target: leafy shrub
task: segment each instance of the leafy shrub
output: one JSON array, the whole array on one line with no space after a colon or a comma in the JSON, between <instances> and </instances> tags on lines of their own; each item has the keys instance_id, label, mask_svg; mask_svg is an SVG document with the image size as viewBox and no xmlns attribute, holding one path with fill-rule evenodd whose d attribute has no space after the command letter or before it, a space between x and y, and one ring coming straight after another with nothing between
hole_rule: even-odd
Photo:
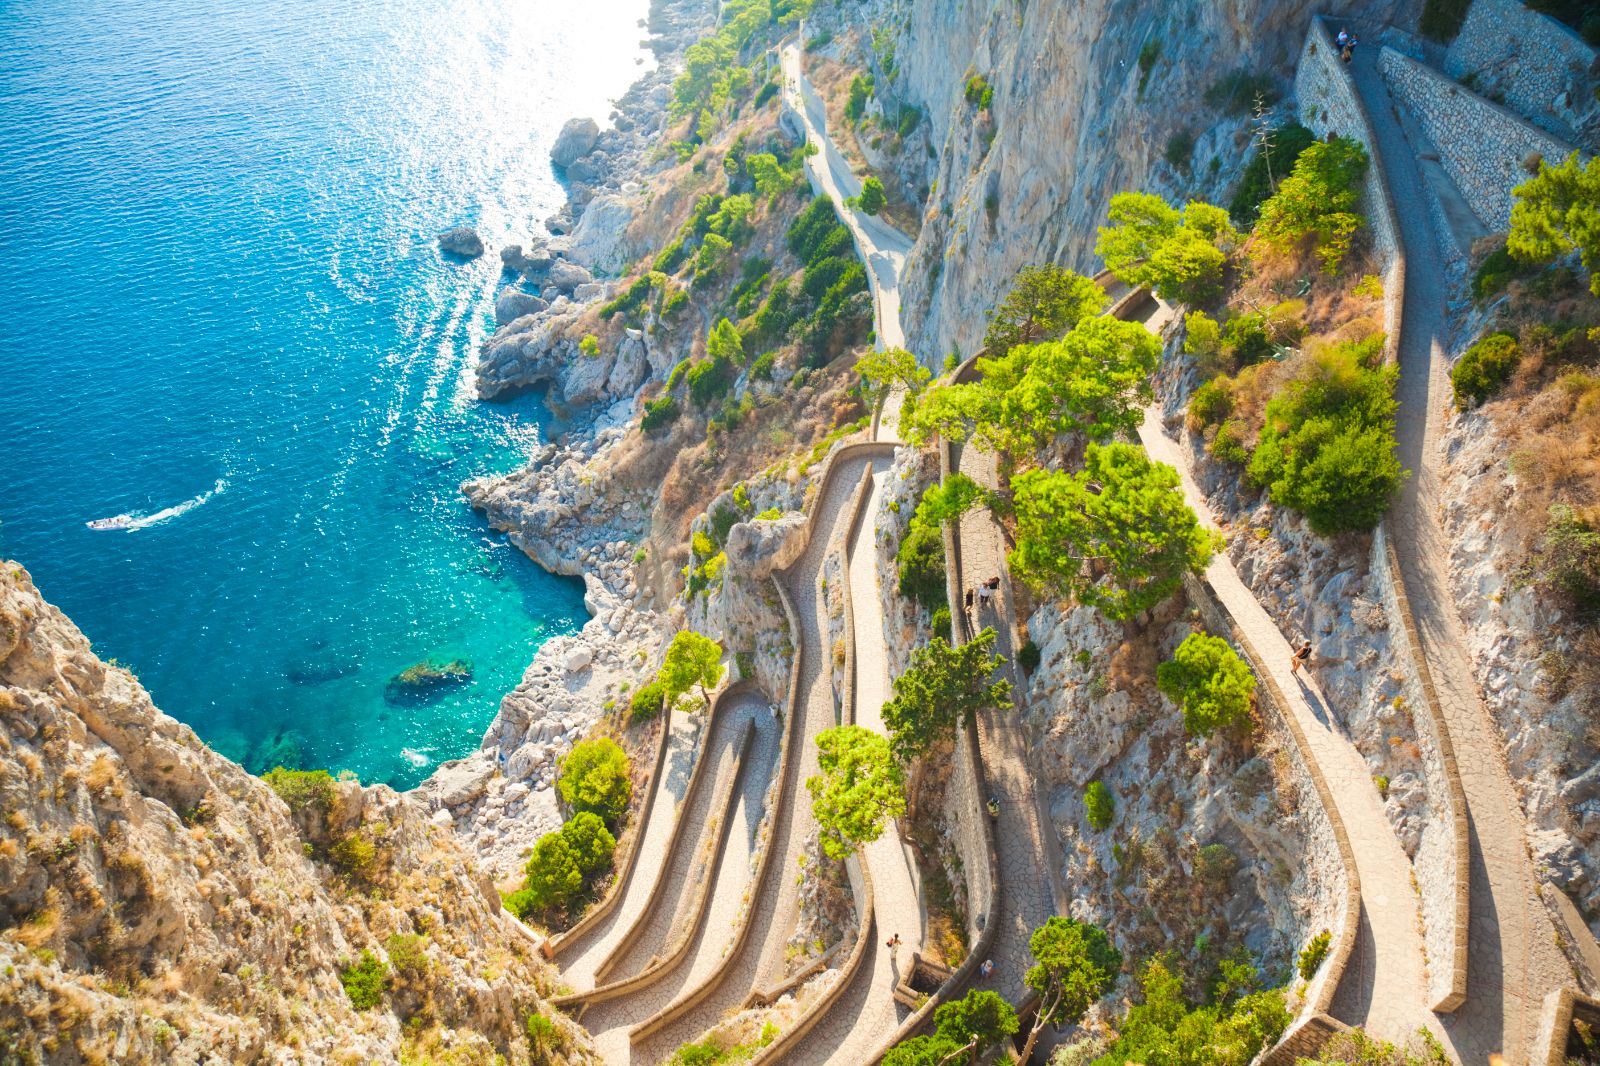
<instances>
[{"instance_id":1,"label":"leafy shrub","mask_svg":"<svg viewBox=\"0 0 1600 1066\"><path fill-rule=\"evenodd\" d=\"M1195 139L1191 130L1184 129L1176 132L1169 138L1164 151L1164 158L1168 164L1177 169L1187 171L1190 167L1195 145Z\"/></svg>"},{"instance_id":2,"label":"leafy shrub","mask_svg":"<svg viewBox=\"0 0 1600 1066\"><path fill-rule=\"evenodd\" d=\"M919 520L914 516L897 549L896 556L899 594L917 602L931 612L942 606L948 607L944 548L942 534L938 524Z\"/></svg>"},{"instance_id":3,"label":"leafy shrub","mask_svg":"<svg viewBox=\"0 0 1600 1066\"><path fill-rule=\"evenodd\" d=\"M1600 614L1600 523L1591 516L1584 516L1568 505L1558 504L1550 507L1548 527L1518 572L1519 579L1552 597L1561 605L1582 615Z\"/></svg>"},{"instance_id":4,"label":"leafy shrub","mask_svg":"<svg viewBox=\"0 0 1600 1066\"><path fill-rule=\"evenodd\" d=\"M1142 1001L1130 1007L1121 1023L1115 1026L1118 1036L1092 1066L1123 1066L1134 1063L1204 1064L1208 1066L1247 1066L1262 1049L1275 1043L1287 1028L1290 1016L1283 993L1278 990L1247 992L1255 981L1231 982L1209 1006L1193 1006L1183 995L1183 980L1160 957L1147 962L1138 975Z\"/></svg>"},{"instance_id":5,"label":"leafy shrub","mask_svg":"<svg viewBox=\"0 0 1600 1066\"><path fill-rule=\"evenodd\" d=\"M771 380L776 362L776 353L770 351L764 353L752 362L749 369L750 376L755 379L762 380Z\"/></svg>"},{"instance_id":6,"label":"leafy shrub","mask_svg":"<svg viewBox=\"0 0 1600 1066\"><path fill-rule=\"evenodd\" d=\"M687 251L684 238L679 236L659 252L652 263L652 270L666 274L672 274L676 272L687 257Z\"/></svg>"},{"instance_id":7,"label":"leafy shrub","mask_svg":"<svg viewBox=\"0 0 1600 1066\"><path fill-rule=\"evenodd\" d=\"M1220 357L1222 350L1220 323L1203 311L1196 310L1186 313L1184 321L1185 327L1184 352L1194 357L1197 365L1203 373L1213 374L1221 370Z\"/></svg>"},{"instance_id":8,"label":"leafy shrub","mask_svg":"<svg viewBox=\"0 0 1600 1066\"><path fill-rule=\"evenodd\" d=\"M359 830L341 836L329 849L329 858L339 872L352 879L367 879L372 873L377 857L377 848L374 842L365 832Z\"/></svg>"},{"instance_id":9,"label":"leafy shrub","mask_svg":"<svg viewBox=\"0 0 1600 1066\"><path fill-rule=\"evenodd\" d=\"M1425 0L1420 23L1421 32L1434 40L1447 44L1454 40L1459 33L1467 16L1471 0Z\"/></svg>"},{"instance_id":10,"label":"leafy shrub","mask_svg":"<svg viewBox=\"0 0 1600 1066\"><path fill-rule=\"evenodd\" d=\"M1203 882L1218 888L1225 888L1240 865L1236 854L1226 845L1218 843L1204 846L1197 850L1193 866L1195 877Z\"/></svg>"},{"instance_id":11,"label":"leafy shrub","mask_svg":"<svg viewBox=\"0 0 1600 1066\"><path fill-rule=\"evenodd\" d=\"M1296 162L1305 149L1318 141L1313 131L1297 123L1290 123L1269 132L1265 149L1256 147L1244 169L1229 205L1229 213L1234 222L1241 227L1253 225L1259 215L1261 205L1276 192L1275 183L1290 174Z\"/></svg>"},{"instance_id":12,"label":"leafy shrub","mask_svg":"<svg viewBox=\"0 0 1600 1066\"><path fill-rule=\"evenodd\" d=\"M948 642L953 640L953 620L947 604L942 604L933 610L930 622L930 632L934 635L940 637Z\"/></svg>"},{"instance_id":13,"label":"leafy shrub","mask_svg":"<svg viewBox=\"0 0 1600 1066\"><path fill-rule=\"evenodd\" d=\"M1259 312L1245 312L1228 319L1223 328L1223 350L1230 368L1234 370L1268 360L1276 353L1276 349L1268 333L1266 316Z\"/></svg>"},{"instance_id":14,"label":"leafy shrub","mask_svg":"<svg viewBox=\"0 0 1600 1066\"><path fill-rule=\"evenodd\" d=\"M390 974L387 965L368 949L364 949L357 960L343 968L340 973L340 979L353 1008L364 1011L379 1006L390 983Z\"/></svg>"},{"instance_id":15,"label":"leafy shrub","mask_svg":"<svg viewBox=\"0 0 1600 1066\"><path fill-rule=\"evenodd\" d=\"M407 983L415 985L426 978L431 969L431 964L425 950L427 941L425 937L414 934L394 934L387 938L384 947L396 977Z\"/></svg>"},{"instance_id":16,"label":"leafy shrub","mask_svg":"<svg viewBox=\"0 0 1600 1066\"><path fill-rule=\"evenodd\" d=\"M734 383L736 376L732 362L725 358L717 357L695 362L686 373L689 397L695 405L702 408L711 405L726 395Z\"/></svg>"},{"instance_id":17,"label":"leafy shrub","mask_svg":"<svg viewBox=\"0 0 1600 1066\"><path fill-rule=\"evenodd\" d=\"M526 1032L534 1062L549 1061L552 1056L567 1049L568 1043L567 1034L555 1021L541 1013L529 1014L526 1023Z\"/></svg>"},{"instance_id":18,"label":"leafy shrub","mask_svg":"<svg viewBox=\"0 0 1600 1066\"><path fill-rule=\"evenodd\" d=\"M661 712L665 703L664 687L658 679L640 687L631 697L629 708L631 722L641 722L649 720Z\"/></svg>"},{"instance_id":19,"label":"leafy shrub","mask_svg":"<svg viewBox=\"0 0 1600 1066\"><path fill-rule=\"evenodd\" d=\"M857 202L860 209L868 215L875 216L883 210L887 203L885 189L880 179L874 176L869 176L862 182L862 190Z\"/></svg>"},{"instance_id":20,"label":"leafy shrub","mask_svg":"<svg viewBox=\"0 0 1600 1066\"><path fill-rule=\"evenodd\" d=\"M1305 514L1313 530L1322 535L1370 529L1378 523L1405 475L1395 454L1393 390L1397 372L1393 367L1371 367L1382 347L1382 336L1319 350L1267 404L1264 425L1248 469L1251 480L1267 488L1274 502Z\"/></svg>"},{"instance_id":21,"label":"leafy shrub","mask_svg":"<svg viewBox=\"0 0 1600 1066\"><path fill-rule=\"evenodd\" d=\"M1243 424L1237 420L1231 419L1222 423L1208 446L1209 453L1219 460L1240 465L1246 464L1250 457L1247 441L1247 432Z\"/></svg>"},{"instance_id":22,"label":"leafy shrub","mask_svg":"<svg viewBox=\"0 0 1600 1066\"><path fill-rule=\"evenodd\" d=\"M1297 960L1297 970L1303 980L1310 981L1326 958L1331 945L1331 931L1322 930L1312 938L1300 953Z\"/></svg>"},{"instance_id":23,"label":"leafy shrub","mask_svg":"<svg viewBox=\"0 0 1600 1066\"><path fill-rule=\"evenodd\" d=\"M980 110L986 110L991 106L993 95L993 88L983 75L973 75L967 81L964 91L964 97L967 103L976 107Z\"/></svg>"},{"instance_id":24,"label":"leafy shrub","mask_svg":"<svg viewBox=\"0 0 1600 1066\"><path fill-rule=\"evenodd\" d=\"M872 74L858 75L853 78L849 88L849 94L844 113L851 123L859 122L864 112L866 105L874 90L874 80Z\"/></svg>"},{"instance_id":25,"label":"leafy shrub","mask_svg":"<svg viewBox=\"0 0 1600 1066\"><path fill-rule=\"evenodd\" d=\"M671 425L678 418L679 410L676 399L670 393L646 402L641 420L641 430L647 434Z\"/></svg>"},{"instance_id":26,"label":"leafy shrub","mask_svg":"<svg viewBox=\"0 0 1600 1066\"><path fill-rule=\"evenodd\" d=\"M1041 661L1041 650L1035 641L1030 636L1017 652L1017 662L1026 672L1031 673L1038 668Z\"/></svg>"},{"instance_id":27,"label":"leafy shrub","mask_svg":"<svg viewBox=\"0 0 1600 1066\"><path fill-rule=\"evenodd\" d=\"M1208 736L1218 728L1226 728L1247 717L1253 700L1256 682L1248 667L1223 639L1201 633L1192 633L1177 647L1172 660L1161 663L1157 669L1158 688L1182 709L1186 729L1193 735Z\"/></svg>"},{"instance_id":28,"label":"leafy shrub","mask_svg":"<svg viewBox=\"0 0 1600 1066\"><path fill-rule=\"evenodd\" d=\"M923 116L919 108L909 105L904 105L901 109L897 127L897 132L900 138L904 139L912 135L920 124Z\"/></svg>"},{"instance_id":29,"label":"leafy shrub","mask_svg":"<svg viewBox=\"0 0 1600 1066\"><path fill-rule=\"evenodd\" d=\"M1091 781L1085 791L1084 796L1087 818L1091 827L1097 831L1103 831L1109 827L1113 821L1115 809L1115 798L1109 787L1099 780Z\"/></svg>"},{"instance_id":30,"label":"leafy shrub","mask_svg":"<svg viewBox=\"0 0 1600 1066\"><path fill-rule=\"evenodd\" d=\"M1368 165L1366 150L1358 141L1342 138L1310 144L1297 158L1291 173L1279 186L1276 194L1262 204L1255 232L1269 244L1285 250L1308 238L1314 238L1325 273L1336 273L1364 218L1353 210L1359 198L1361 182Z\"/></svg>"},{"instance_id":31,"label":"leafy shrub","mask_svg":"<svg viewBox=\"0 0 1600 1066\"><path fill-rule=\"evenodd\" d=\"M1585 163L1576 150L1558 167L1540 160L1538 174L1513 190L1514 198L1507 244L1510 253L1525 263L1545 262L1577 249L1583 267L1590 272L1590 292L1600 297L1600 163L1591 158Z\"/></svg>"},{"instance_id":32,"label":"leafy shrub","mask_svg":"<svg viewBox=\"0 0 1600 1066\"><path fill-rule=\"evenodd\" d=\"M335 779L325 770L300 771L277 766L261 777L296 814L311 810L326 814L331 809L335 794Z\"/></svg>"},{"instance_id":33,"label":"leafy shrub","mask_svg":"<svg viewBox=\"0 0 1600 1066\"><path fill-rule=\"evenodd\" d=\"M538 840L524 868L525 880L524 888L506 899L505 905L520 917L534 912L571 911L580 900L594 876L609 866L615 847L615 839L598 815L586 812L576 815L559 830L546 834Z\"/></svg>"},{"instance_id":34,"label":"leafy shrub","mask_svg":"<svg viewBox=\"0 0 1600 1066\"><path fill-rule=\"evenodd\" d=\"M631 794L628 756L617 743L609 738L601 737L578 742L559 762L558 792L565 803L574 811L598 813L613 829L619 825L626 811Z\"/></svg>"},{"instance_id":35,"label":"leafy shrub","mask_svg":"<svg viewBox=\"0 0 1600 1066\"><path fill-rule=\"evenodd\" d=\"M1476 342L1464 353L1452 368L1450 374L1456 407L1463 409L1479 405L1504 384L1515 370L1520 360L1520 350L1516 338L1509 333L1498 332L1487 335Z\"/></svg>"},{"instance_id":36,"label":"leafy shrub","mask_svg":"<svg viewBox=\"0 0 1600 1066\"><path fill-rule=\"evenodd\" d=\"M1218 426L1232 413L1234 406L1233 383L1229 378L1219 377L1204 384L1191 395L1188 411L1188 422L1196 429Z\"/></svg>"},{"instance_id":37,"label":"leafy shrub","mask_svg":"<svg viewBox=\"0 0 1600 1066\"><path fill-rule=\"evenodd\" d=\"M1259 99L1262 106L1271 108L1282 96L1276 79L1266 73L1255 73L1244 67L1240 67L1221 78L1205 91L1203 98L1206 105L1230 116L1244 115L1253 111Z\"/></svg>"}]
</instances>

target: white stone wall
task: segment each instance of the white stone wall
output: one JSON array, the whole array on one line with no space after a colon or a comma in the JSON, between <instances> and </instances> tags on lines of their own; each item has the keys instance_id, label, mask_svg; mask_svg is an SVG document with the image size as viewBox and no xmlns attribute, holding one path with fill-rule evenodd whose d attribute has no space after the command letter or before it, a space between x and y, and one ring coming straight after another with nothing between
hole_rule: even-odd
<instances>
[{"instance_id":1,"label":"white stone wall","mask_svg":"<svg viewBox=\"0 0 1600 1066\"><path fill-rule=\"evenodd\" d=\"M1525 164L1534 154L1555 163L1567 157L1573 147L1428 67L1386 46L1380 53L1379 67L1394 98L1416 116L1450 177L1483 223L1496 231L1508 229L1513 198L1512 190L1530 176Z\"/></svg>"},{"instance_id":2,"label":"white stone wall","mask_svg":"<svg viewBox=\"0 0 1600 1066\"><path fill-rule=\"evenodd\" d=\"M1518 0L1475 0L1461 31L1445 54L1444 70L1452 79L1475 78L1482 92L1499 91L1509 107L1539 127L1569 140L1582 129L1599 125L1593 93L1598 65L1596 50L1560 22L1531 10Z\"/></svg>"}]
</instances>

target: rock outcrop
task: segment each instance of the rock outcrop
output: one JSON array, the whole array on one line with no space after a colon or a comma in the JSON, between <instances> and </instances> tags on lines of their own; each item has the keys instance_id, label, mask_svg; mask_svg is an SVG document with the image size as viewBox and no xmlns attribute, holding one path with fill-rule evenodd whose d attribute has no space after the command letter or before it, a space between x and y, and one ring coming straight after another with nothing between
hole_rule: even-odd
<instances>
[{"instance_id":1,"label":"rock outcrop","mask_svg":"<svg viewBox=\"0 0 1600 1066\"><path fill-rule=\"evenodd\" d=\"M570 119L563 126L551 150L551 160L557 167L568 168L580 158L589 153L594 146L599 135L599 127L593 118L584 117Z\"/></svg>"},{"instance_id":2,"label":"rock outcrop","mask_svg":"<svg viewBox=\"0 0 1600 1066\"><path fill-rule=\"evenodd\" d=\"M549 305L543 298L512 288L508 288L501 291L495 302L495 318L497 326L504 326L518 319L547 309Z\"/></svg>"},{"instance_id":3,"label":"rock outcrop","mask_svg":"<svg viewBox=\"0 0 1600 1066\"><path fill-rule=\"evenodd\" d=\"M389 789L324 779L326 792L294 813L270 786L208 749L189 728L158 711L132 673L98 659L77 627L42 599L23 568L5 563L0 593L0 854L0 1060L51 1063L392 1062L422 1047L470 1061L530 1062L524 1027L550 977L526 938L510 924L493 889L450 834L432 823L426 807ZM356 1010L341 984L340 972L366 950L389 963L394 977L376 1008ZM580 1034L560 1021L574 1061L587 1061Z\"/></svg>"},{"instance_id":4,"label":"rock outcrop","mask_svg":"<svg viewBox=\"0 0 1600 1066\"><path fill-rule=\"evenodd\" d=\"M440 234L437 240L442 251L467 258L476 258L484 254L485 246L476 231L470 227L460 226Z\"/></svg>"}]
</instances>

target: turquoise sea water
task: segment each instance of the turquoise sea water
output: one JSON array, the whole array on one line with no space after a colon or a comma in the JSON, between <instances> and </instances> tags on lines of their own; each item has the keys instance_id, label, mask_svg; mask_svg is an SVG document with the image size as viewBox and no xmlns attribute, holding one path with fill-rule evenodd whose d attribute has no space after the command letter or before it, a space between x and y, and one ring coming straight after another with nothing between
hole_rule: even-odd
<instances>
[{"instance_id":1,"label":"turquoise sea water","mask_svg":"<svg viewBox=\"0 0 1600 1066\"><path fill-rule=\"evenodd\" d=\"M280 0L269 5L231 0L0 0L0 554L20 560L105 655L135 669L160 706L253 771L279 763L356 770L363 779L414 785L435 762L469 752L542 640L582 624L581 586L543 573L469 511L457 490L463 478L514 468L551 426L537 398L484 406L471 396L476 345L491 331L501 245L527 239L563 199L547 161L552 137L571 114L603 116L638 73L645 0ZM393 674L425 659L472 661L473 679L430 700L393 702L384 691ZM477 225L491 252L472 264L444 262L432 237L458 223ZM129 514L141 528L97 532L86 521Z\"/></svg>"}]
</instances>

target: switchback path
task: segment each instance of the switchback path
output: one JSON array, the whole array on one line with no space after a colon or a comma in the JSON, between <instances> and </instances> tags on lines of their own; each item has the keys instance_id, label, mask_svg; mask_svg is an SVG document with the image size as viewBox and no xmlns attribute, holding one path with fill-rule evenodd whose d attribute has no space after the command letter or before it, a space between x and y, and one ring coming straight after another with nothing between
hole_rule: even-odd
<instances>
[{"instance_id":1,"label":"switchback path","mask_svg":"<svg viewBox=\"0 0 1600 1066\"><path fill-rule=\"evenodd\" d=\"M643 912L653 887L661 876L673 827L679 819L697 754L698 725L689 715L673 715L663 776L649 785L658 792L640 843L640 851L627 884L622 886L623 898L603 922L560 951L558 956L564 981L575 990L588 990L594 986L594 973Z\"/></svg>"},{"instance_id":2,"label":"switchback path","mask_svg":"<svg viewBox=\"0 0 1600 1066\"><path fill-rule=\"evenodd\" d=\"M1408 143L1377 65L1376 47L1357 50L1352 76L1374 132L1399 225L1398 237L1406 257L1397 431L1401 463L1412 472L1387 520L1420 636L1423 657L1434 682L1457 757L1468 806L1471 850L1471 885L1467 999L1447 1024L1448 1040L1466 1063L1477 1065L1500 1053L1509 1066L1525 1064L1546 994L1574 982L1571 969L1557 945L1555 928L1544 906L1529 850L1520 800L1505 761L1503 739L1482 700L1463 639L1448 580L1449 547L1438 521L1442 475L1441 434L1451 398L1448 376L1445 272L1417 164L1418 151Z\"/></svg>"}]
</instances>

